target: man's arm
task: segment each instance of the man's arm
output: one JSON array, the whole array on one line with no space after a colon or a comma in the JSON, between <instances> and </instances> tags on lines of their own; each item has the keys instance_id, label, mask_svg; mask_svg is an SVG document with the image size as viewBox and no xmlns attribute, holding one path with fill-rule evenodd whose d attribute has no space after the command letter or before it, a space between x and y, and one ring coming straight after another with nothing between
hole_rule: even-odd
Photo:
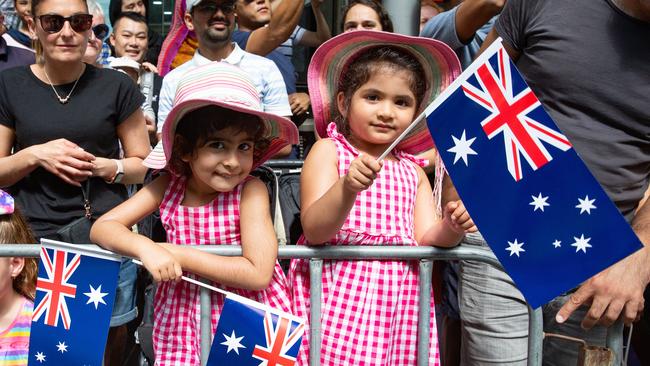
<instances>
[{"instance_id":1,"label":"man's arm","mask_svg":"<svg viewBox=\"0 0 650 366\"><path fill-rule=\"evenodd\" d=\"M476 55L476 58L486 50L499 36L494 26L488 34ZM504 40L502 44L511 59L516 62L520 55L520 53Z\"/></svg>"},{"instance_id":2,"label":"man's arm","mask_svg":"<svg viewBox=\"0 0 650 366\"><path fill-rule=\"evenodd\" d=\"M324 15L321 10L321 6L324 0L312 0L311 4L313 12L316 22L316 32L310 31L306 31L301 39L298 43L305 46L312 47L317 47L326 41L331 38L331 31Z\"/></svg>"},{"instance_id":3,"label":"man's arm","mask_svg":"<svg viewBox=\"0 0 650 366\"><path fill-rule=\"evenodd\" d=\"M478 30L482 27L491 19L499 13L505 4L506 0L466 0L459 5L455 18L456 31L458 38L462 43L466 44L470 42Z\"/></svg>"},{"instance_id":4,"label":"man's arm","mask_svg":"<svg viewBox=\"0 0 650 366\"><path fill-rule=\"evenodd\" d=\"M265 56L279 46L288 39L299 22L303 8L303 0L283 0L273 12L268 26L261 27L252 31L246 45L246 51L252 53Z\"/></svg>"}]
</instances>

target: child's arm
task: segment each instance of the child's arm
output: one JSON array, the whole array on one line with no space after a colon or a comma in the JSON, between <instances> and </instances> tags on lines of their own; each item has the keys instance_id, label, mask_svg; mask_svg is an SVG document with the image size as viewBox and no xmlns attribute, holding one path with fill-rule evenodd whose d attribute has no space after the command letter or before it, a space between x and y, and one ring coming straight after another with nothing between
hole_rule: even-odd
<instances>
[{"instance_id":1,"label":"child's arm","mask_svg":"<svg viewBox=\"0 0 650 366\"><path fill-rule=\"evenodd\" d=\"M451 247L457 245L462 238L465 232L470 232L477 231L464 206L460 200L456 201L448 202L443 209L443 216L442 220L436 219L435 211L436 207L433 197L431 187L425 174L422 169L418 169L419 175L419 180L414 215L415 233L416 241L421 245L431 245L443 247ZM445 182L451 184L450 180L446 179Z\"/></svg>"},{"instance_id":2,"label":"child's arm","mask_svg":"<svg viewBox=\"0 0 650 366\"><path fill-rule=\"evenodd\" d=\"M181 266L174 258L171 253L145 236L134 233L130 228L158 208L169 181L169 176L162 176L157 178L151 183L147 185L130 198L100 217L92 227L90 235L92 241L107 249L124 255L141 259L145 267L152 275L155 281L178 280L182 274Z\"/></svg>"},{"instance_id":3,"label":"child's arm","mask_svg":"<svg viewBox=\"0 0 650 366\"><path fill-rule=\"evenodd\" d=\"M348 174L339 178L336 147L330 139L323 139L315 143L305 161L301 174L301 220L304 234L310 244L316 244L323 243L335 236L345 221L356 199L357 193L370 187L381 167L381 163L368 156L360 156L351 163Z\"/></svg>"},{"instance_id":4,"label":"child's arm","mask_svg":"<svg viewBox=\"0 0 650 366\"><path fill-rule=\"evenodd\" d=\"M267 287L272 278L276 261L278 244L275 236L270 213L269 196L266 186L258 179L252 179L246 183L241 194L240 209L240 226L243 254L242 256L232 257L220 256L206 253L188 246L165 245L179 261L183 269L215 282L232 287L254 290L261 290Z\"/></svg>"}]
</instances>

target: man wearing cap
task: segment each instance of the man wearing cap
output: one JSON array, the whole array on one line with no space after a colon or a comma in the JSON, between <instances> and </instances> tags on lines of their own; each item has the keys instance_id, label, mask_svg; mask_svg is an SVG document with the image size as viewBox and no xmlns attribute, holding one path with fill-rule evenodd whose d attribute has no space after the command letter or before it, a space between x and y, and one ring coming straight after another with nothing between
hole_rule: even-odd
<instances>
[{"instance_id":1,"label":"man wearing cap","mask_svg":"<svg viewBox=\"0 0 650 366\"><path fill-rule=\"evenodd\" d=\"M185 24L189 31L195 32L198 40L198 47L192 59L169 72L164 78L160 95L158 117L158 132L160 133L164 122L172 106L177 85L184 74L195 67L207 64L213 61L221 61L238 66L250 76L259 94L265 112L271 113L282 116L292 116L283 79L276 65L268 59L244 51L236 44L232 42L232 35L235 25L234 0L186 0L186 11L184 17Z\"/></svg>"}]
</instances>

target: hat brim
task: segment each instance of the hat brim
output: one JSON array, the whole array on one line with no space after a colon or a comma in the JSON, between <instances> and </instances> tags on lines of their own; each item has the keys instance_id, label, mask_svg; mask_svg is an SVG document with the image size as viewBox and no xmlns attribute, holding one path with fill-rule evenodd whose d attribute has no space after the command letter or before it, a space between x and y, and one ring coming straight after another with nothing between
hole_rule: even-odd
<instances>
[{"instance_id":1,"label":"hat brim","mask_svg":"<svg viewBox=\"0 0 650 366\"><path fill-rule=\"evenodd\" d=\"M270 141L264 150L256 150L254 154L253 165L253 169L255 169L273 156L283 148L288 145L297 144L299 140L298 132L292 121L284 117L229 103L210 99L192 99L180 103L174 106L167 117L163 126L161 140L142 163L151 169L163 169L167 167L172 151L175 131L179 121L188 113L197 109L208 106L216 106L235 111L248 114L260 118L260 123L265 123L267 127L265 137Z\"/></svg>"},{"instance_id":2,"label":"hat brim","mask_svg":"<svg viewBox=\"0 0 650 366\"><path fill-rule=\"evenodd\" d=\"M428 38L414 37L391 33L376 31L355 31L342 34L331 39L321 45L316 51L311 60L308 70L308 83L309 93L311 98L315 129L320 137L326 137L327 126L337 113L336 94L340 76L354 59L369 49L381 46L398 47L412 54L423 66L429 86L420 106L415 116L419 115L462 71L458 58L452 49L442 42ZM424 119L398 144L397 148L411 154L416 154L432 149L434 145Z\"/></svg>"}]
</instances>

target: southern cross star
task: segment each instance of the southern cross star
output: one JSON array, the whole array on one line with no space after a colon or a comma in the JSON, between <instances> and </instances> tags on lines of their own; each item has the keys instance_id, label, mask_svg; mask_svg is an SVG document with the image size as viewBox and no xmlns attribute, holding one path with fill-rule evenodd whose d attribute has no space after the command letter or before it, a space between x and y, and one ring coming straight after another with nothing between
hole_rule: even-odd
<instances>
[{"instance_id":1,"label":"southern cross star","mask_svg":"<svg viewBox=\"0 0 650 366\"><path fill-rule=\"evenodd\" d=\"M585 238L583 233L580 238L574 237L575 242L570 245L576 247L576 253L581 250L585 253L586 253L587 248L591 248L593 246L588 242L592 239L590 238Z\"/></svg>"},{"instance_id":2,"label":"southern cross star","mask_svg":"<svg viewBox=\"0 0 650 366\"><path fill-rule=\"evenodd\" d=\"M100 284L96 290L92 285L89 285L90 288L90 292L83 293L89 298L86 304L88 304L93 303L96 309L98 308L98 304L101 303L105 305L106 305L106 303L103 298L104 297L109 294L107 293L102 293L101 290L101 286Z\"/></svg>"},{"instance_id":3,"label":"southern cross star","mask_svg":"<svg viewBox=\"0 0 650 366\"><path fill-rule=\"evenodd\" d=\"M593 204L595 201L595 199L589 199L588 195L586 195L584 199L582 199L578 198L579 204L574 207L581 209L580 210L580 214L587 212L587 214L591 214L590 210L592 209L596 209L597 207Z\"/></svg>"},{"instance_id":4,"label":"southern cross star","mask_svg":"<svg viewBox=\"0 0 650 366\"><path fill-rule=\"evenodd\" d=\"M550 206L550 205L547 201L549 197L547 195L546 197L542 197L542 193L540 192L537 197L533 196L530 197L534 200L528 204L534 206L534 211L541 210L543 213L545 205L546 206Z\"/></svg>"},{"instance_id":5,"label":"southern cross star","mask_svg":"<svg viewBox=\"0 0 650 366\"><path fill-rule=\"evenodd\" d=\"M523 244L524 246L524 242L518 243L517 239L516 239L512 242L508 241L508 246L505 250L510 251L510 256L515 255L518 257L520 256L519 253L521 252L525 252L525 249L522 248Z\"/></svg>"}]
</instances>

